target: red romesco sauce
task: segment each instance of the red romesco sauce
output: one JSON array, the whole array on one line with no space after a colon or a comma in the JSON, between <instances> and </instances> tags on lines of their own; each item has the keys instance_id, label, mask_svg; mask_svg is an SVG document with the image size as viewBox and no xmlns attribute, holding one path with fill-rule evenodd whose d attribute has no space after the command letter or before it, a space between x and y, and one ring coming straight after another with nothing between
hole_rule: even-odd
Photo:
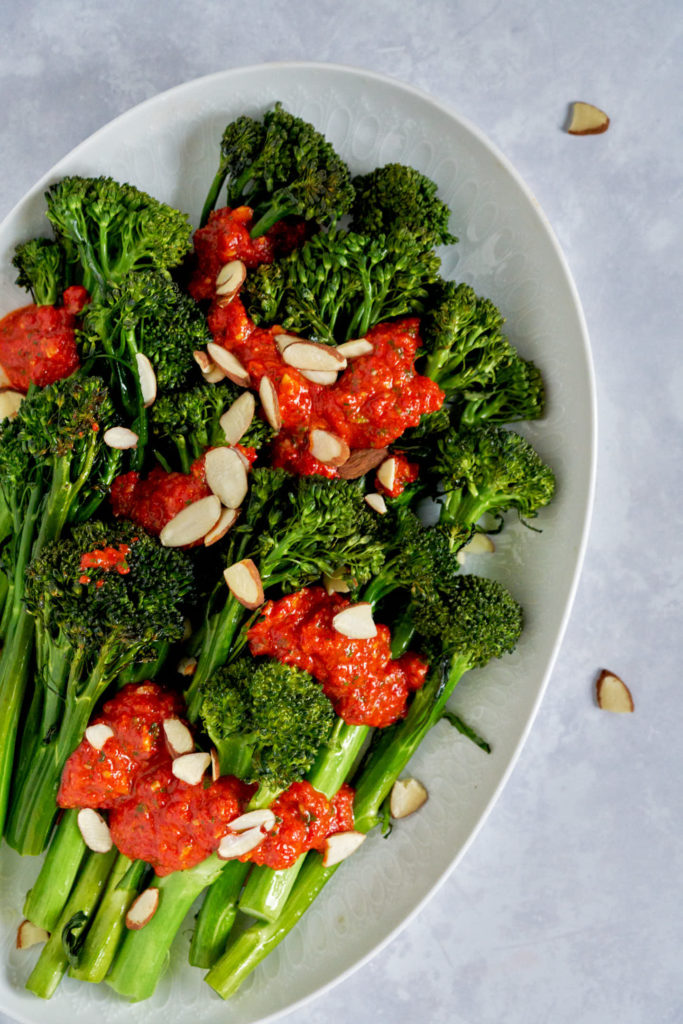
<instances>
[{"instance_id":1,"label":"red romesco sauce","mask_svg":"<svg viewBox=\"0 0 683 1024\"><path fill-rule=\"evenodd\" d=\"M327 838L334 833L352 830L354 824L353 807L354 791L345 783L331 801L305 781L294 783L270 806L276 817L276 824L263 842L248 854L240 859L277 870L288 868L294 864L301 854L311 849L322 849Z\"/></svg>"},{"instance_id":2,"label":"red romesco sauce","mask_svg":"<svg viewBox=\"0 0 683 1024\"><path fill-rule=\"evenodd\" d=\"M31 304L12 311L0 320L0 365L4 369L12 388L26 393L32 383L42 387L68 376L76 370L80 364L75 340L75 331L78 315L89 299L88 293L81 286L73 286L64 292L62 306L49 305L39 306Z\"/></svg>"},{"instance_id":3,"label":"red romesco sauce","mask_svg":"<svg viewBox=\"0 0 683 1024\"><path fill-rule=\"evenodd\" d=\"M396 465L395 475L393 485L391 489L387 488L375 476L375 487L378 492L393 497L398 497L404 490L406 486L416 481L419 475L419 467L417 463L411 463L403 454L397 453L392 456L395 461Z\"/></svg>"},{"instance_id":4,"label":"red romesco sauce","mask_svg":"<svg viewBox=\"0 0 683 1024\"><path fill-rule=\"evenodd\" d=\"M110 498L113 514L118 517L124 517L139 525L153 535L158 535L166 524L186 506L212 494L205 480L204 462L203 457L192 464L190 474L169 473L159 467L153 468L144 480L135 470L116 477L111 487Z\"/></svg>"},{"instance_id":5,"label":"red romesco sauce","mask_svg":"<svg viewBox=\"0 0 683 1024\"><path fill-rule=\"evenodd\" d=\"M410 651L394 661L391 657L391 638L389 628L378 623L376 637L366 640L351 640L334 631L332 617L352 603L339 594L327 595L323 587L311 587L266 603L259 619L247 634L252 654L271 656L286 664L295 665L308 671L321 683L337 714L348 724L381 727L389 725L404 715L409 694L424 684L428 665Z\"/></svg>"},{"instance_id":6,"label":"red romesco sauce","mask_svg":"<svg viewBox=\"0 0 683 1024\"><path fill-rule=\"evenodd\" d=\"M119 799L130 794L134 778L142 768L161 755L166 756L162 724L165 718L180 717L184 704L179 696L164 690L155 683L128 684L111 700L105 703L101 714L92 719L91 724L107 724L114 733L98 752L84 738L66 762L57 799L60 807L89 807L112 808Z\"/></svg>"},{"instance_id":7,"label":"red romesco sauce","mask_svg":"<svg viewBox=\"0 0 683 1024\"><path fill-rule=\"evenodd\" d=\"M82 555L80 562L80 569L97 568L107 571L115 571L121 575L129 574L130 569L126 561L127 556L130 552L130 547L122 543L117 548L111 547L93 550ZM86 584L90 582L90 578L85 574L79 578L79 582Z\"/></svg>"},{"instance_id":8,"label":"red romesco sauce","mask_svg":"<svg viewBox=\"0 0 683 1024\"><path fill-rule=\"evenodd\" d=\"M373 347L373 353L351 360L334 385L324 386L310 382L298 371L284 362L273 337L283 330L276 326L266 330L256 326L248 316L241 301L236 297L227 307L213 305L208 316L209 326L216 342L234 353L249 372L253 389L257 388L263 375L269 376L276 388L284 427L275 442L273 464L301 474L337 475L335 469L316 460L310 453L310 437L312 429L324 429L344 438L351 449L381 448L397 440L408 427L417 425L423 413L435 411L443 404L444 394L433 381L415 372L414 364L420 342L417 318L378 325L366 334Z\"/></svg>"}]
</instances>

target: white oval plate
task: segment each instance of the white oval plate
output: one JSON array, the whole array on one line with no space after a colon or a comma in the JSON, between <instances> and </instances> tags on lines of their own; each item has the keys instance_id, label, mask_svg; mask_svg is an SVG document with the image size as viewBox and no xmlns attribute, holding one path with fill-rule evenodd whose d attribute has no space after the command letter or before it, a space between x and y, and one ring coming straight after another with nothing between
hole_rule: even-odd
<instances>
[{"instance_id":1,"label":"white oval plate","mask_svg":"<svg viewBox=\"0 0 683 1024\"><path fill-rule=\"evenodd\" d=\"M584 551L592 498L595 458L595 397L587 332L575 287L552 231L529 190L503 156L472 126L447 108L406 85L357 69L315 64L278 64L233 70L190 82L145 102L98 131L50 170L0 226L0 314L27 300L12 283L11 255L17 241L48 231L42 196L46 186L65 174L108 175L131 182L197 218L217 160L218 143L225 124L240 113L257 114L277 99L324 131L357 174L394 159L413 165L433 178L453 212L452 228L461 241L444 255L443 275L466 281L503 309L511 342L541 366L548 388L548 416L523 430L558 473L557 501L535 521L543 533L533 532L513 521L497 540L497 554L471 560L470 569L494 573L519 598L526 612L526 631L516 654L463 680L453 705L493 744L488 757L444 723L433 729L410 768L429 787L430 799L422 811L396 827L389 841L374 834L340 871L297 928L230 1002L223 1004L186 962L189 924L174 946L171 966L152 1001L130 1007L104 986L90 986L66 979L50 1003L39 1002L22 989L37 953L12 949L24 894L38 872L36 860L17 857L5 848L0 862L0 1006L17 1019L35 1024L72 1024L74 1017L165 1024L190 1020L224 1024L270 1020L335 983L371 956L403 926L437 888L468 846L504 785L535 715L566 625Z\"/></svg>"}]
</instances>

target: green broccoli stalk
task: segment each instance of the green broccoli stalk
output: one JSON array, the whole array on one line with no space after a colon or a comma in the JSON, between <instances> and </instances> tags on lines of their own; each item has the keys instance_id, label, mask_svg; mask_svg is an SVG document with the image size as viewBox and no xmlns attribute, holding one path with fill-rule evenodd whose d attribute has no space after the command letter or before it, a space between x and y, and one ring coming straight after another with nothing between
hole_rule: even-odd
<instances>
[{"instance_id":1,"label":"green broccoli stalk","mask_svg":"<svg viewBox=\"0 0 683 1024\"><path fill-rule=\"evenodd\" d=\"M186 390L161 395L149 410L151 437L154 448L165 464L174 464L184 473L189 473L192 462L201 456L207 448L221 446L227 443L220 421L222 416L243 391L228 381L224 381L219 388L202 383ZM240 441L241 445L259 450L274 436L274 432L264 419L257 415Z\"/></svg>"},{"instance_id":2,"label":"green broccoli stalk","mask_svg":"<svg viewBox=\"0 0 683 1024\"><path fill-rule=\"evenodd\" d=\"M38 854L46 845L55 815L57 793L65 761L80 741L96 704L124 668L134 662L156 658L156 643L180 641L184 631L184 608L194 589L192 562L183 551L165 548L125 520L111 525L95 521L76 527L69 538L48 544L27 569L26 604L36 623L36 687L22 739L6 836L8 843L22 853ZM111 564L103 563L102 553L112 555Z\"/></svg>"},{"instance_id":3,"label":"green broccoli stalk","mask_svg":"<svg viewBox=\"0 0 683 1024\"><path fill-rule=\"evenodd\" d=\"M13 266L18 270L17 285L31 292L35 305L55 305L67 286L64 249L56 241L41 237L32 239L17 246L12 261Z\"/></svg>"},{"instance_id":4,"label":"green broccoli stalk","mask_svg":"<svg viewBox=\"0 0 683 1024\"><path fill-rule=\"evenodd\" d=\"M459 418L460 427L471 427L487 424L507 424L523 420L532 421L544 415L545 397L544 383L540 372L533 362L524 359L514 351L510 360L498 365L488 383L482 387L464 391L454 405L454 418Z\"/></svg>"},{"instance_id":5,"label":"green broccoli stalk","mask_svg":"<svg viewBox=\"0 0 683 1024\"><path fill-rule=\"evenodd\" d=\"M95 377L84 379L75 375L42 389L32 388L15 418L0 423L0 489L5 507L11 515L11 534L2 546L2 565L8 581L0 632L4 645L0 659L0 834L4 825L17 731L33 652L34 620L25 607L25 573L30 560L38 556L47 543L59 537L66 524L78 522L91 516L105 498L113 478L119 470L121 453L104 445L102 438L106 429L115 423L114 411L102 381Z\"/></svg>"},{"instance_id":6,"label":"green broccoli stalk","mask_svg":"<svg viewBox=\"0 0 683 1024\"><path fill-rule=\"evenodd\" d=\"M355 178L353 182L355 197L352 212L352 226L354 230L371 237L401 228L422 237L432 246L456 243L457 239L448 229L450 214L448 206L436 196L437 184L415 168L397 163L392 163Z\"/></svg>"},{"instance_id":7,"label":"green broccoli stalk","mask_svg":"<svg viewBox=\"0 0 683 1024\"><path fill-rule=\"evenodd\" d=\"M191 228L186 215L155 199L131 185L119 183L107 177L91 178L73 176L62 179L46 193L47 216L66 255L66 270L73 283L83 284L93 300L99 300L110 287L120 284L130 271L145 269L167 270L178 265L190 249Z\"/></svg>"},{"instance_id":8,"label":"green broccoli stalk","mask_svg":"<svg viewBox=\"0 0 683 1024\"><path fill-rule=\"evenodd\" d=\"M364 335L373 326L388 319L422 313L427 300L429 287L436 281L440 264L439 258L424 242L402 227L390 233L369 237L352 232L335 230L314 236L288 256L261 266L249 276L243 288L243 297L250 316L258 323L278 323L286 329L326 343L333 343Z\"/></svg>"},{"instance_id":9,"label":"green broccoli stalk","mask_svg":"<svg viewBox=\"0 0 683 1024\"><path fill-rule=\"evenodd\" d=\"M424 640L426 653L433 655L432 668L424 687L416 693L405 719L386 729L379 730L355 782L354 829L367 833L382 821L382 806L392 787L431 728L440 720L447 701L464 673L514 649L520 635L522 623L521 609L505 589L493 581L463 574L448 598L442 602L420 597L415 612L418 631ZM337 866L324 868L319 854L308 854L289 898L277 919L253 924L239 933L206 976L206 981L223 999L232 996L249 974L286 936L334 873Z\"/></svg>"},{"instance_id":10,"label":"green broccoli stalk","mask_svg":"<svg viewBox=\"0 0 683 1024\"><path fill-rule=\"evenodd\" d=\"M264 116L262 124L244 115L226 127L222 137L220 163L202 211L201 224L205 224L216 202L220 190L227 178L227 200L229 206L248 205L256 212L250 236L257 238L266 233L277 221L290 216L297 216L324 226L334 222L350 210L354 194L348 169L329 142L310 124L284 110L279 102Z\"/></svg>"}]
</instances>

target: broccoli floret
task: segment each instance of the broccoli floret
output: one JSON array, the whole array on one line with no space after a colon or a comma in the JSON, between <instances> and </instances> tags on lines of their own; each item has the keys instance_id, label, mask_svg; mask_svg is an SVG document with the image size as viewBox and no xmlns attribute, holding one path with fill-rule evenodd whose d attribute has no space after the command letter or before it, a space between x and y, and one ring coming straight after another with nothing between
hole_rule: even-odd
<instances>
[{"instance_id":1,"label":"broccoli floret","mask_svg":"<svg viewBox=\"0 0 683 1024\"><path fill-rule=\"evenodd\" d=\"M38 305L54 305L66 287L65 272L65 254L58 242L45 238L35 238L17 246L12 261L13 266L18 270L17 285L31 292L34 302Z\"/></svg>"},{"instance_id":2,"label":"broccoli floret","mask_svg":"<svg viewBox=\"0 0 683 1024\"><path fill-rule=\"evenodd\" d=\"M353 179L355 197L352 212L352 225L354 230L372 237L377 234L390 232L397 228L403 228L415 235L420 235L432 245L455 243L457 239L448 229L450 211L446 204L436 196L437 184L414 168L397 163L392 163Z\"/></svg>"},{"instance_id":3,"label":"broccoli floret","mask_svg":"<svg viewBox=\"0 0 683 1024\"><path fill-rule=\"evenodd\" d=\"M242 292L250 316L258 323L278 323L285 328L329 344L364 335L372 326L392 318L420 313L424 309L429 287L437 278L440 261L434 252L403 228L388 234L371 238L352 232L335 230L315 236L288 256L271 264L261 266L248 277Z\"/></svg>"},{"instance_id":4,"label":"broccoli floret","mask_svg":"<svg viewBox=\"0 0 683 1024\"><path fill-rule=\"evenodd\" d=\"M66 254L67 270L77 283L84 285L93 299L98 299L111 287L120 283L129 271L149 268L167 270L178 265L190 249L191 227L185 214L155 199L131 185L117 182L107 177L90 178L71 176L59 181L46 193L47 215Z\"/></svg>"},{"instance_id":5,"label":"broccoli floret","mask_svg":"<svg viewBox=\"0 0 683 1024\"><path fill-rule=\"evenodd\" d=\"M206 223L222 186L227 178L227 201L230 206L249 205L255 212L251 235L254 239L266 233L275 222L289 216L298 216L325 226L334 222L350 210L354 194L348 169L329 142L310 124L284 110L279 102L266 113L261 123L243 115L226 127L221 142L221 160L202 212L201 225Z\"/></svg>"},{"instance_id":6,"label":"broccoli floret","mask_svg":"<svg viewBox=\"0 0 683 1024\"><path fill-rule=\"evenodd\" d=\"M186 473L190 470L191 463L208 448L227 444L225 435L219 420L243 391L226 380L218 388L203 383L187 390L160 396L150 409L150 427L155 448L165 457L169 454L172 459L179 460L181 470ZM252 422L240 441L241 445L259 450L275 435L272 429L259 415L255 415Z\"/></svg>"},{"instance_id":7,"label":"broccoli floret","mask_svg":"<svg viewBox=\"0 0 683 1024\"><path fill-rule=\"evenodd\" d=\"M228 666L217 670L208 681L204 689L201 716L208 735L218 751L222 773L237 774L244 782L255 783L273 793L302 778L313 762L319 748L328 736L335 716L331 704L317 681L306 671L269 659L254 659L248 655L243 655Z\"/></svg>"},{"instance_id":8,"label":"broccoli floret","mask_svg":"<svg viewBox=\"0 0 683 1024\"><path fill-rule=\"evenodd\" d=\"M509 360L499 364L486 386L465 391L460 399L454 403L462 427L470 427L487 423L494 424L506 424L524 420L535 420L544 415L545 391L543 379L539 370L532 361L523 359L518 353L514 352Z\"/></svg>"},{"instance_id":9,"label":"broccoli floret","mask_svg":"<svg viewBox=\"0 0 683 1024\"><path fill-rule=\"evenodd\" d=\"M93 521L75 527L69 537L46 545L26 570L26 607L36 620L36 688L20 750L7 837L8 842L23 853L39 853L47 841L56 809L56 796L64 763L80 741L98 700L123 670L134 662L156 659L158 643L179 641L183 636L185 607L194 594L194 574L190 557L181 550L166 548L129 522L109 524Z\"/></svg>"},{"instance_id":10,"label":"broccoli floret","mask_svg":"<svg viewBox=\"0 0 683 1024\"><path fill-rule=\"evenodd\" d=\"M450 432L439 440L435 453L434 470L442 479L445 492L443 500L442 521L449 524L475 524L484 513L497 515L515 507L523 518L534 518L540 508L548 504L554 495L555 479L553 472L544 462L528 441L516 433L492 426Z\"/></svg>"}]
</instances>

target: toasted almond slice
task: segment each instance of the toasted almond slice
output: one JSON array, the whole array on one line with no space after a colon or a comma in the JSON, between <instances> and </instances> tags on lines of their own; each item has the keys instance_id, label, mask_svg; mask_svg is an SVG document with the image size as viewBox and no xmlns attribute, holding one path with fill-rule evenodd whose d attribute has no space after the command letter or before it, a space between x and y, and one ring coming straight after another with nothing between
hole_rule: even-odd
<instances>
[{"instance_id":1,"label":"toasted almond slice","mask_svg":"<svg viewBox=\"0 0 683 1024\"><path fill-rule=\"evenodd\" d=\"M215 365L215 364L205 351L201 350L194 350L193 357L195 361L204 375L208 374Z\"/></svg>"},{"instance_id":2,"label":"toasted almond slice","mask_svg":"<svg viewBox=\"0 0 683 1024\"><path fill-rule=\"evenodd\" d=\"M328 837L325 842L322 862L324 867L330 867L344 860L354 853L366 839L366 834L355 831L348 831L336 833Z\"/></svg>"},{"instance_id":3,"label":"toasted almond slice","mask_svg":"<svg viewBox=\"0 0 683 1024\"><path fill-rule=\"evenodd\" d=\"M579 135L586 135L599 134L605 132L609 126L610 120L607 114L592 104L581 102L574 102L572 106L571 119L567 130L570 134Z\"/></svg>"},{"instance_id":4,"label":"toasted almond slice","mask_svg":"<svg viewBox=\"0 0 683 1024\"><path fill-rule=\"evenodd\" d=\"M137 433L127 428L118 426L107 429L102 437L105 444L112 448L121 450L132 449L136 447L139 439Z\"/></svg>"},{"instance_id":5,"label":"toasted almond slice","mask_svg":"<svg viewBox=\"0 0 683 1024\"><path fill-rule=\"evenodd\" d=\"M228 828L235 833L243 832L249 829L257 827L266 832L270 831L274 826L276 822L276 817L272 810L265 808L247 812L229 822Z\"/></svg>"},{"instance_id":6,"label":"toasted almond slice","mask_svg":"<svg viewBox=\"0 0 683 1024\"><path fill-rule=\"evenodd\" d=\"M391 791L390 800L390 813L393 818L400 819L408 816L418 810L428 799L427 789L417 779L408 778L396 781Z\"/></svg>"},{"instance_id":7,"label":"toasted almond slice","mask_svg":"<svg viewBox=\"0 0 683 1024\"><path fill-rule=\"evenodd\" d=\"M145 354L138 352L136 355L137 370L144 407L148 407L152 405L156 399L157 395L157 378L152 363Z\"/></svg>"},{"instance_id":8,"label":"toasted almond slice","mask_svg":"<svg viewBox=\"0 0 683 1024\"><path fill-rule=\"evenodd\" d=\"M16 416L18 412L24 397L23 393L10 389L5 389L0 392L0 421L6 418L12 419Z\"/></svg>"},{"instance_id":9,"label":"toasted almond slice","mask_svg":"<svg viewBox=\"0 0 683 1024\"><path fill-rule=\"evenodd\" d=\"M603 669L598 678L596 686L597 703L601 709L617 713L629 713L634 711L634 702L630 690L620 677L609 671Z\"/></svg>"},{"instance_id":10,"label":"toasted almond slice","mask_svg":"<svg viewBox=\"0 0 683 1024\"><path fill-rule=\"evenodd\" d=\"M255 396L249 391L245 391L236 399L218 421L229 445L236 445L241 439L250 426L254 416L256 405Z\"/></svg>"},{"instance_id":11,"label":"toasted almond slice","mask_svg":"<svg viewBox=\"0 0 683 1024\"><path fill-rule=\"evenodd\" d=\"M108 740L114 736L114 733L110 726L104 723L100 723L94 725L88 726L85 731L85 738L92 748L100 752Z\"/></svg>"},{"instance_id":12,"label":"toasted almond slice","mask_svg":"<svg viewBox=\"0 0 683 1024\"><path fill-rule=\"evenodd\" d=\"M142 892L133 902L129 908L125 918L126 927L130 930L140 930L149 922L156 912L159 904L160 893L158 887L149 887Z\"/></svg>"},{"instance_id":13,"label":"toasted almond slice","mask_svg":"<svg viewBox=\"0 0 683 1024\"><path fill-rule=\"evenodd\" d=\"M266 834L262 831L260 827L255 827L240 833L236 833L230 832L222 838L216 852L219 859L226 860L235 859L252 850L257 846L266 838Z\"/></svg>"},{"instance_id":14,"label":"toasted almond slice","mask_svg":"<svg viewBox=\"0 0 683 1024\"><path fill-rule=\"evenodd\" d=\"M39 943L45 942L49 938L49 934L46 930L35 925L25 918L20 924L17 930L16 941L16 949L25 949Z\"/></svg>"},{"instance_id":15,"label":"toasted almond slice","mask_svg":"<svg viewBox=\"0 0 683 1024\"><path fill-rule=\"evenodd\" d=\"M240 513L240 509L224 508L217 523L204 537L204 546L210 546L222 539L232 527L238 519Z\"/></svg>"},{"instance_id":16,"label":"toasted almond slice","mask_svg":"<svg viewBox=\"0 0 683 1024\"><path fill-rule=\"evenodd\" d=\"M207 346L207 350L210 357L232 382L239 386L247 387L250 383L250 377L245 367L233 353L214 342L209 342Z\"/></svg>"},{"instance_id":17,"label":"toasted almond slice","mask_svg":"<svg viewBox=\"0 0 683 1024\"><path fill-rule=\"evenodd\" d=\"M323 585L328 595L335 593L346 593L350 592L350 585L345 581L341 575L335 574L331 576L325 575L322 576Z\"/></svg>"},{"instance_id":18,"label":"toasted almond slice","mask_svg":"<svg viewBox=\"0 0 683 1024\"><path fill-rule=\"evenodd\" d=\"M248 474L251 470L251 464L249 460L242 450L240 450L239 446L235 446L234 450L242 462Z\"/></svg>"},{"instance_id":19,"label":"toasted almond slice","mask_svg":"<svg viewBox=\"0 0 683 1024\"><path fill-rule=\"evenodd\" d=\"M301 375L310 382L325 386L333 385L337 380L338 374L333 371L328 371L300 370Z\"/></svg>"},{"instance_id":20,"label":"toasted almond slice","mask_svg":"<svg viewBox=\"0 0 683 1024\"><path fill-rule=\"evenodd\" d=\"M372 509L380 514L384 514L388 511L384 497L381 494L374 492L364 495L364 500Z\"/></svg>"},{"instance_id":21,"label":"toasted almond slice","mask_svg":"<svg viewBox=\"0 0 683 1024\"><path fill-rule=\"evenodd\" d=\"M387 449L359 449L352 452L349 458L339 470L339 477L345 479L355 479L364 475L379 465L385 460L387 453Z\"/></svg>"},{"instance_id":22,"label":"toasted almond slice","mask_svg":"<svg viewBox=\"0 0 683 1024\"><path fill-rule=\"evenodd\" d=\"M472 536L468 542L462 547L458 553L471 554L486 554L495 552L495 545L493 541L487 534L476 532Z\"/></svg>"},{"instance_id":23,"label":"toasted almond slice","mask_svg":"<svg viewBox=\"0 0 683 1024\"><path fill-rule=\"evenodd\" d=\"M211 773L212 781L215 782L221 775L219 757L215 748L212 748L210 752L211 760Z\"/></svg>"},{"instance_id":24,"label":"toasted almond slice","mask_svg":"<svg viewBox=\"0 0 683 1024\"><path fill-rule=\"evenodd\" d=\"M9 386L10 382L9 378L2 364L0 364L0 389L3 389Z\"/></svg>"},{"instance_id":25,"label":"toasted almond slice","mask_svg":"<svg viewBox=\"0 0 683 1024\"><path fill-rule=\"evenodd\" d=\"M300 338L294 335L290 335L285 333L275 334L274 339L280 353L282 353L290 345L295 342L301 342Z\"/></svg>"},{"instance_id":26,"label":"toasted almond slice","mask_svg":"<svg viewBox=\"0 0 683 1024\"><path fill-rule=\"evenodd\" d=\"M221 501L216 495L212 494L193 503L183 509L164 526L160 534L160 541L163 546L170 547L181 547L196 542L205 536L218 522L221 512Z\"/></svg>"},{"instance_id":27,"label":"toasted almond slice","mask_svg":"<svg viewBox=\"0 0 683 1024\"><path fill-rule=\"evenodd\" d=\"M328 431L320 429L315 429L310 432L309 443L309 450L314 457L325 464L336 467L344 465L350 455L350 450L346 441L337 435Z\"/></svg>"},{"instance_id":28,"label":"toasted almond slice","mask_svg":"<svg viewBox=\"0 0 683 1024\"><path fill-rule=\"evenodd\" d=\"M163 729L167 748L172 758L177 758L190 753L194 750L194 741L191 733L187 725L177 718L168 718L163 721Z\"/></svg>"},{"instance_id":29,"label":"toasted almond slice","mask_svg":"<svg viewBox=\"0 0 683 1024\"><path fill-rule=\"evenodd\" d=\"M351 339L337 346L337 351L342 355L348 359L353 359L364 355L371 354L374 350L374 346L367 338Z\"/></svg>"},{"instance_id":30,"label":"toasted almond slice","mask_svg":"<svg viewBox=\"0 0 683 1024\"><path fill-rule=\"evenodd\" d=\"M246 278L246 266L241 260L237 259L224 264L219 271L216 278L215 287L215 292L217 296L225 297L229 296L234 297Z\"/></svg>"},{"instance_id":31,"label":"toasted almond slice","mask_svg":"<svg viewBox=\"0 0 683 1024\"><path fill-rule=\"evenodd\" d=\"M282 419L277 391L272 381L269 377L264 375L261 379L259 386L259 396L266 420L275 432L279 432L282 426Z\"/></svg>"},{"instance_id":32,"label":"toasted almond slice","mask_svg":"<svg viewBox=\"0 0 683 1024\"><path fill-rule=\"evenodd\" d=\"M112 847L113 843L108 824L102 816L95 810L91 808L82 808L77 814L77 825L87 847L94 852L107 853Z\"/></svg>"},{"instance_id":33,"label":"toasted almond slice","mask_svg":"<svg viewBox=\"0 0 683 1024\"><path fill-rule=\"evenodd\" d=\"M231 592L238 602L250 609L254 609L260 606L264 601L264 592L258 568L251 559L245 559L230 566L224 570L224 578Z\"/></svg>"},{"instance_id":34,"label":"toasted almond slice","mask_svg":"<svg viewBox=\"0 0 683 1024\"><path fill-rule=\"evenodd\" d=\"M180 660L177 665L177 672L186 677L191 677L196 672L197 664L197 658L188 656L181 659Z\"/></svg>"},{"instance_id":35,"label":"toasted almond slice","mask_svg":"<svg viewBox=\"0 0 683 1024\"><path fill-rule=\"evenodd\" d=\"M372 614L372 605L368 602L361 602L351 605L336 614L332 620L332 626L335 631L350 639L370 639L376 636L377 630Z\"/></svg>"},{"instance_id":36,"label":"toasted almond slice","mask_svg":"<svg viewBox=\"0 0 683 1024\"><path fill-rule=\"evenodd\" d=\"M285 362L299 370L316 371L332 371L337 372L345 368L347 364L346 358L339 354L335 347L299 339L286 346L282 352L282 357Z\"/></svg>"},{"instance_id":37,"label":"toasted almond slice","mask_svg":"<svg viewBox=\"0 0 683 1024\"><path fill-rule=\"evenodd\" d=\"M183 754L173 759L171 767L173 775L180 780L190 785L198 785L201 781L205 773L211 762L211 757L209 753L205 752L195 752Z\"/></svg>"},{"instance_id":38,"label":"toasted almond slice","mask_svg":"<svg viewBox=\"0 0 683 1024\"><path fill-rule=\"evenodd\" d=\"M247 473L242 461L234 449L227 447L218 447L210 450L205 457L205 471L207 484L213 493L218 496L225 507L235 510L241 506L248 491L248 482Z\"/></svg>"},{"instance_id":39,"label":"toasted almond slice","mask_svg":"<svg viewBox=\"0 0 683 1024\"><path fill-rule=\"evenodd\" d=\"M376 477L378 482L389 492L393 491L396 480L397 467L398 465L395 457L390 457L381 464L377 471Z\"/></svg>"}]
</instances>

